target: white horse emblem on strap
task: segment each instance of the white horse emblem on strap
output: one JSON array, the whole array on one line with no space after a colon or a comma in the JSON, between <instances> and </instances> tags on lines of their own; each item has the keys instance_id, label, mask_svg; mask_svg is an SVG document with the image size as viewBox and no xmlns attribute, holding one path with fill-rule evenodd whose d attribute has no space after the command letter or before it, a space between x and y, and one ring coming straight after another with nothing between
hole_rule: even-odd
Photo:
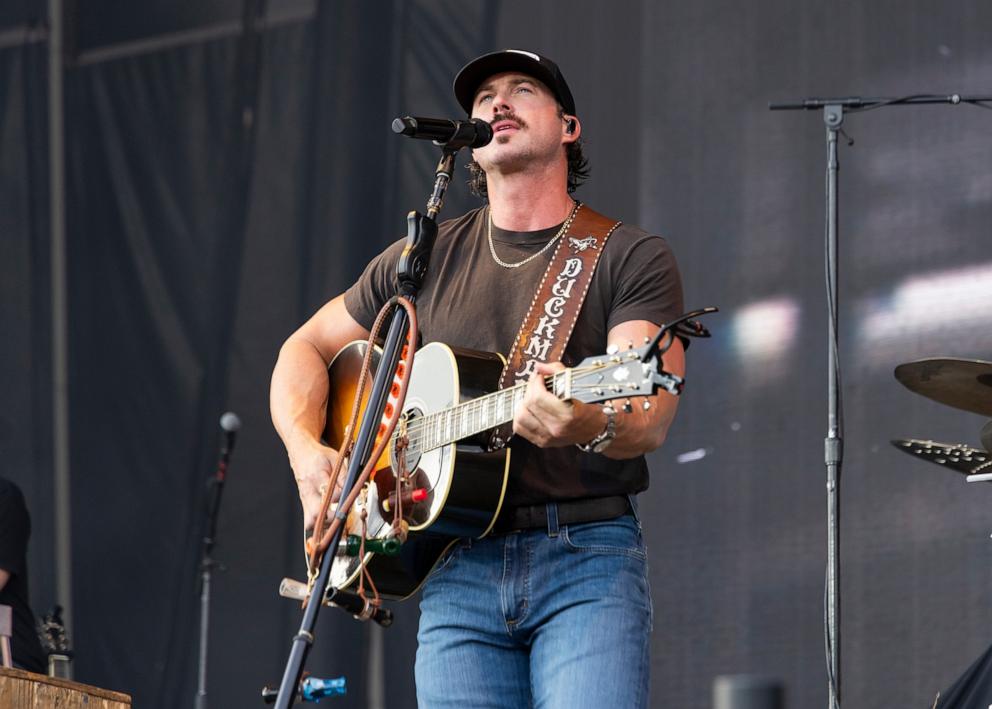
<instances>
[{"instance_id":1,"label":"white horse emblem on strap","mask_svg":"<svg viewBox=\"0 0 992 709\"><path fill-rule=\"evenodd\" d=\"M597 241L596 237L591 235L582 239L578 239L574 237L569 237L569 247L576 253L584 251L591 248L598 250Z\"/></svg>"}]
</instances>

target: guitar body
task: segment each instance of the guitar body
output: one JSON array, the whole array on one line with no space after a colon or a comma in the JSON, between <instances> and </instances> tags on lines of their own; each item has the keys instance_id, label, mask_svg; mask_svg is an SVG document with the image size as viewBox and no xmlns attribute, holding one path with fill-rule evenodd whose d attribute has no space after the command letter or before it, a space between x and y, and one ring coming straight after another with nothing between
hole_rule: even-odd
<instances>
[{"instance_id":1,"label":"guitar body","mask_svg":"<svg viewBox=\"0 0 992 709\"><path fill-rule=\"evenodd\" d=\"M508 479L509 449L486 451L488 435L484 433L416 454L406 461L411 487L427 491L424 501L404 504L404 516L411 532L399 555L365 554L367 569L381 596L403 599L415 593L445 551L459 538L486 536L500 511ZM497 389L504 362L500 355L453 348L440 343L430 343L415 354L409 387L403 410L410 424L416 424L417 419L477 398ZM324 437L329 446L340 450L357 393L358 377L368 343L355 341L343 348L329 365L330 391ZM372 480L351 511L343 534L362 534L361 510L367 512L365 536L371 539L385 536L391 527L393 512L386 509L390 494L396 490L395 453L390 445L377 464ZM344 589L356 586L360 575L359 558L338 553L333 563L329 585ZM377 349L372 358L374 372L382 355ZM371 387L371 376L365 388L365 400Z\"/></svg>"},{"instance_id":2,"label":"guitar body","mask_svg":"<svg viewBox=\"0 0 992 709\"><path fill-rule=\"evenodd\" d=\"M356 548L350 557L345 547L335 550L328 588L347 589L358 584L363 563L381 595L405 599L418 589L446 549L459 538L483 537L491 531L502 505L508 479L509 449L487 450L492 429L512 421L513 413L525 398L527 384L497 389L505 361L501 355L454 348L434 342L415 353L402 419L368 483L359 493L344 525L344 534L382 544L390 538L397 507L397 441L404 441L406 479L399 496L409 534L398 555L364 553L360 559ZM659 370L657 343L669 326L640 348L586 358L574 367L544 377L544 387L561 400L594 403L654 394L661 388L676 396L682 391L683 378ZM324 439L333 448L342 450L347 425L356 400L359 375L368 344L355 341L342 349L329 366L330 389ZM394 381L385 408L387 418L393 413L400 384ZM381 353L374 351L371 358L374 371ZM379 436L386 427L379 422Z\"/></svg>"}]
</instances>

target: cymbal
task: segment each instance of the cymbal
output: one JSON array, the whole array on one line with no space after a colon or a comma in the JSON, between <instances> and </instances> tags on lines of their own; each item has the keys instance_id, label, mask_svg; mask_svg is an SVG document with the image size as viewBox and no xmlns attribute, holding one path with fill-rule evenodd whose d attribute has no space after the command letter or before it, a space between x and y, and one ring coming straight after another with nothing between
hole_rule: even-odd
<instances>
[{"instance_id":1,"label":"cymbal","mask_svg":"<svg viewBox=\"0 0 992 709\"><path fill-rule=\"evenodd\" d=\"M938 402L957 408L987 416L992 416L992 363L984 361L947 358L929 358L898 365L894 371L896 379L913 392L920 394Z\"/></svg>"},{"instance_id":2,"label":"cymbal","mask_svg":"<svg viewBox=\"0 0 992 709\"><path fill-rule=\"evenodd\" d=\"M897 439L890 441L895 447L911 455L955 471L964 475L968 475L984 472L992 472L992 453L981 449L973 448L963 444L941 443L930 440L905 439Z\"/></svg>"}]
</instances>

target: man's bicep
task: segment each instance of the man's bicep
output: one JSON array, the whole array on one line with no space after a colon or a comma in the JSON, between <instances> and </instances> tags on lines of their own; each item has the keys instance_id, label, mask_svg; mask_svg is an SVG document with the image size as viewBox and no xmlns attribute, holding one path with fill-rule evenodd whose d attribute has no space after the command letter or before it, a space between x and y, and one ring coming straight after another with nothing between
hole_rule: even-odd
<instances>
[{"instance_id":1,"label":"man's bicep","mask_svg":"<svg viewBox=\"0 0 992 709\"><path fill-rule=\"evenodd\" d=\"M610 329L608 336L608 344L616 344L622 351L632 344L635 348L644 344L645 338L653 339L661 326L646 320L633 320L621 323ZM663 356L663 362L664 370L681 377L685 375L685 359L684 348L680 339L676 338L674 342Z\"/></svg>"},{"instance_id":2,"label":"man's bicep","mask_svg":"<svg viewBox=\"0 0 992 709\"><path fill-rule=\"evenodd\" d=\"M604 452L607 457L623 459L655 450L663 444L678 407L678 398L664 390L660 390L649 398L652 405L646 410L640 405L634 406L618 420L618 434L615 443ZM623 322L611 328L608 335L609 344L616 345L623 351L631 344L636 347L644 344L645 338L653 338L660 327L649 320L632 320ZM682 377L685 371L684 352L681 341L676 340L663 356L663 370Z\"/></svg>"},{"instance_id":3,"label":"man's bicep","mask_svg":"<svg viewBox=\"0 0 992 709\"><path fill-rule=\"evenodd\" d=\"M356 321L348 311L342 294L327 303L294 333L291 337L304 340L312 345L326 362L330 362L338 351L351 341L368 339L369 331Z\"/></svg>"}]
</instances>

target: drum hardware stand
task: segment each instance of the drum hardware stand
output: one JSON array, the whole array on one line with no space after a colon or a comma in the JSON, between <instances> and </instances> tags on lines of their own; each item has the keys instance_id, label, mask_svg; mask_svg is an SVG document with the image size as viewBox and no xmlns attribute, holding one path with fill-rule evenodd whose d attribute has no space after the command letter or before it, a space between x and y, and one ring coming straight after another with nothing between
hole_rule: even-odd
<instances>
[{"instance_id":1,"label":"drum hardware stand","mask_svg":"<svg viewBox=\"0 0 992 709\"><path fill-rule=\"evenodd\" d=\"M979 482L992 481L992 461L990 464L981 468L982 472L976 472L967 476L966 479L968 483ZM992 419L983 426L980 436L983 446L988 453L992 455ZM984 468L989 468L989 472L984 472Z\"/></svg>"},{"instance_id":2,"label":"drum hardware stand","mask_svg":"<svg viewBox=\"0 0 992 709\"><path fill-rule=\"evenodd\" d=\"M968 483L983 482L992 482L992 471L987 473L978 473L969 475L965 478ZM935 700L934 708L936 706L937 699ZM939 699L939 692L938 694L938 701Z\"/></svg>"},{"instance_id":3,"label":"drum hardware stand","mask_svg":"<svg viewBox=\"0 0 992 709\"><path fill-rule=\"evenodd\" d=\"M770 110L821 110L826 129L827 160L826 181L826 275L828 310L828 427L825 442L825 454L827 501L827 555L825 615L829 702L828 709L838 709L840 705L841 675L840 650L840 479L843 456L843 438L838 333L838 171L837 135L842 132L845 111L867 110L890 105L907 105L941 103L956 105L966 103L989 108L982 103L992 101L992 96L965 96L953 95L916 95L898 98L870 98L856 97L803 99L797 102L768 104ZM845 134L850 146L854 142Z\"/></svg>"},{"instance_id":4,"label":"drum hardware stand","mask_svg":"<svg viewBox=\"0 0 992 709\"><path fill-rule=\"evenodd\" d=\"M436 169L433 189L427 204L427 216L413 210L407 217L407 242L397 265L399 281L399 294L414 304L426 273L432 249L437 235L436 217L441 210L444 195L453 173L455 156L460 149L469 145L475 136L458 133L442 146L442 155ZM401 305L395 305L380 362L375 374L367 404L339 499L346 499L373 449L376 431L384 411L393 375L399 362L409 323L406 311ZM314 630L318 613L323 604L319 601L307 603L299 631L295 635L275 701L277 709L287 709L301 694L301 679L306 658L314 642ZM322 598L328 583L332 565L345 525L339 524L323 556L313 589Z\"/></svg>"}]
</instances>

